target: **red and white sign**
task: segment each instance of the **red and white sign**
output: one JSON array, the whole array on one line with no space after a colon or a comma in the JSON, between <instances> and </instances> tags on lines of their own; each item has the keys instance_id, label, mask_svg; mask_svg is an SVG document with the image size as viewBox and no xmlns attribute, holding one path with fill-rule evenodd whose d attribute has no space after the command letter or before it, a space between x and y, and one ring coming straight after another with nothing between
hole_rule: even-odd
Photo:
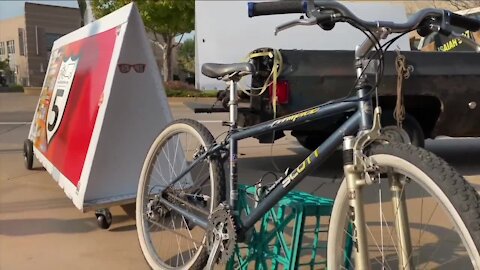
<instances>
[{"instance_id":1,"label":"red and white sign","mask_svg":"<svg viewBox=\"0 0 480 270\"><path fill-rule=\"evenodd\" d=\"M44 83L30 131L29 137L33 142L35 155L71 199L78 208L85 211L110 204L121 203L135 198L140 171L151 143L165 125L172 119L164 91L163 84L150 44L147 39L142 21L135 5L130 4L105 17L71 33L61 38L54 43Z\"/></svg>"},{"instance_id":2,"label":"red and white sign","mask_svg":"<svg viewBox=\"0 0 480 270\"><path fill-rule=\"evenodd\" d=\"M62 61L53 91L52 95L53 99L53 102L50 102L49 107L47 114L47 141L49 144L53 136L57 131L63 117L63 116L72 84L75 74L78 62L78 58L74 59L71 56L67 59Z\"/></svg>"}]
</instances>

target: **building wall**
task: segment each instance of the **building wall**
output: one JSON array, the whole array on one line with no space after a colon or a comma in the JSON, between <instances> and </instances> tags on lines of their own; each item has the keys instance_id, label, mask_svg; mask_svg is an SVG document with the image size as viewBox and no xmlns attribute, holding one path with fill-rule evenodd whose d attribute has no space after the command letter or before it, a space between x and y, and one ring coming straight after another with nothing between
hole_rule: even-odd
<instances>
[{"instance_id":1,"label":"building wall","mask_svg":"<svg viewBox=\"0 0 480 270\"><path fill-rule=\"evenodd\" d=\"M11 68L15 73L15 78L7 78L10 83L20 83L24 81L28 80L28 71L27 58L24 53L20 54L21 45L19 41L19 29L25 29L25 16L21 16L5 20L0 22L0 46L4 45L4 50L0 52L0 60L4 60L8 59L10 62ZM9 54L7 50L7 41L14 41L14 54Z\"/></svg>"},{"instance_id":2,"label":"building wall","mask_svg":"<svg viewBox=\"0 0 480 270\"><path fill-rule=\"evenodd\" d=\"M30 3L25 3L25 14L26 34L28 57L29 83L33 86L42 86L50 55L51 48L54 40L79 28L81 22L81 18L79 9L75 8L60 7Z\"/></svg>"}]
</instances>

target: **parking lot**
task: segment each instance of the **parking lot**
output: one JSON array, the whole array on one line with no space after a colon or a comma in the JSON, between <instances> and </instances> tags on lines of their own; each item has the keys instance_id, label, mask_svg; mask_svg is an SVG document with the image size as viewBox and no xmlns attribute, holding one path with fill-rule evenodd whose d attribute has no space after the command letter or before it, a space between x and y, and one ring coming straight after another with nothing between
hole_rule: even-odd
<instances>
[{"instance_id":1,"label":"parking lot","mask_svg":"<svg viewBox=\"0 0 480 270\"><path fill-rule=\"evenodd\" d=\"M36 105L37 97L16 93L12 94L0 93L0 269L146 269L147 265L144 261L137 240L134 220L128 218L120 207L111 208L114 220L109 230L105 231L98 228L93 213L82 213L76 209L48 173L36 162L34 171L25 170L23 163L22 150L23 141L27 136L30 122ZM287 135L273 145L259 144L253 138L242 141L240 145L240 183L254 183L265 171L275 171L274 163L280 168L297 165L308 153L291 136ZM427 141L427 148L444 158L460 171L479 191L480 188L480 140L473 138L452 139L448 138L441 138L433 141ZM336 155L321 168L299 185L299 189L322 196L332 197L338 185L341 175L338 163L340 156ZM227 114L196 115L183 105L184 100L174 99L169 102L175 118L195 118L204 123L215 136L225 131L220 122L227 119ZM209 103L212 99L199 102Z\"/></svg>"}]
</instances>

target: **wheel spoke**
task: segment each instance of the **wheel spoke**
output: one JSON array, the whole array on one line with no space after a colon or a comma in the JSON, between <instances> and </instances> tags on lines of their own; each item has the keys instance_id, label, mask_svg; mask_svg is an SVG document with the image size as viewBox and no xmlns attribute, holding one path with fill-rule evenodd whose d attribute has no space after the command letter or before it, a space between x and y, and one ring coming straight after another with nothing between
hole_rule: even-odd
<instances>
[{"instance_id":1,"label":"wheel spoke","mask_svg":"<svg viewBox=\"0 0 480 270\"><path fill-rule=\"evenodd\" d=\"M367 230L371 236L374 242L374 243L379 251L380 251L380 248L377 241L376 240L372 232L371 231L369 226L366 226ZM376 258L373 258L383 266L386 266ZM387 265L390 270L391 268L388 264L388 263L387 261Z\"/></svg>"},{"instance_id":2,"label":"wheel spoke","mask_svg":"<svg viewBox=\"0 0 480 270\"><path fill-rule=\"evenodd\" d=\"M381 246L381 250L380 250L382 258L382 266L383 266L385 262L384 249L383 229L383 216L382 197L382 190L380 186L379 191L379 213L380 221ZM381 184L380 177L379 179L379 185Z\"/></svg>"},{"instance_id":3,"label":"wheel spoke","mask_svg":"<svg viewBox=\"0 0 480 270\"><path fill-rule=\"evenodd\" d=\"M346 242L347 237L350 237L350 239L354 239L353 235L346 230L344 228L344 231L346 235L345 239L344 239ZM354 265L350 258L346 257L346 259L347 259L350 266L354 266ZM348 215L345 215L345 217L347 221L346 227L347 225L348 227L349 222L348 224L349 219ZM345 258L345 255L346 251L344 250L340 250L344 256ZM336 238L335 241L337 240Z\"/></svg>"},{"instance_id":4,"label":"wheel spoke","mask_svg":"<svg viewBox=\"0 0 480 270\"><path fill-rule=\"evenodd\" d=\"M381 173L373 185L364 185L365 193L375 198L365 201L367 223L366 228L369 243L370 259L373 268L394 269L430 269L435 268L456 269L472 269L478 262L478 241L471 236L472 226L480 215L480 211L471 208L464 210L467 200L474 205L478 205L478 197L474 189L456 172L443 161L427 151L412 146L389 144L373 145L368 152ZM329 239L336 239L328 251L329 255L336 255L334 259L327 258L327 268L338 269L347 262L339 251L345 245L339 241L341 233L348 237L349 233L346 229L335 230L335 224L330 225ZM348 214L343 220L339 210L347 211L349 196L347 182L344 182L336 199L330 221L342 224L349 219ZM383 192L387 186L391 192L393 197L388 198L388 192ZM386 179L390 180L390 174L397 178L387 184ZM471 210L476 215L470 215ZM340 206L335 204L341 201Z\"/></svg>"},{"instance_id":5,"label":"wheel spoke","mask_svg":"<svg viewBox=\"0 0 480 270\"><path fill-rule=\"evenodd\" d=\"M429 258L433 258L433 257L438 250L439 250L440 246L441 245L437 245L436 249L433 251ZM437 204L434 209L434 211L433 210L431 216L430 214L430 218L429 221L433 216L434 212L436 212L436 211L438 204ZM427 269L429 268L425 268L431 263L431 260L428 260L427 265L426 263L422 269ZM449 229L451 230L454 229L454 225L453 227Z\"/></svg>"},{"instance_id":6,"label":"wheel spoke","mask_svg":"<svg viewBox=\"0 0 480 270\"><path fill-rule=\"evenodd\" d=\"M205 252L205 237L206 231L198 227L192 227L187 218L177 213L162 207L161 203L148 203L168 187L170 192L164 198L185 209L199 210L206 215L210 214L212 208L219 204L218 199L224 196L211 193L218 189L211 188L219 182L218 175L213 176L209 173L219 171L221 164L209 159L199 162L190 168L191 160L202 152L205 146L213 143L211 135L205 137L208 131L202 127L188 128L180 127L177 132L171 130L154 146L156 150L149 153L146 159L149 163L147 173L141 172L144 176L140 181L139 185L143 185L143 194L144 201L141 215L145 222L136 226L141 225L145 232L143 243L150 248L142 250L147 257L146 252L153 256L158 265L152 268L168 269L172 268L190 268L201 252ZM172 249L167 246L158 243L165 243L164 239L171 239L176 242L176 248ZM187 169L189 169L185 176L172 186L172 181ZM152 210L153 218L147 218ZM198 128L199 132L200 136L194 135Z\"/></svg>"},{"instance_id":7,"label":"wheel spoke","mask_svg":"<svg viewBox=\"0 0 480 270\"><path fill-rule=\"evenodd\" d=\"M173 231L167 226L157 222L150 220L146 219L149 220L147 221L154 224L159 227L164 229L165 230L171 231L173 233L179 236L189 240L196 243L200 245L203 245L202 242L200 242L196 240L189 238L186 236L178 232L174 231Z\"/></svg>"}]
</instances>

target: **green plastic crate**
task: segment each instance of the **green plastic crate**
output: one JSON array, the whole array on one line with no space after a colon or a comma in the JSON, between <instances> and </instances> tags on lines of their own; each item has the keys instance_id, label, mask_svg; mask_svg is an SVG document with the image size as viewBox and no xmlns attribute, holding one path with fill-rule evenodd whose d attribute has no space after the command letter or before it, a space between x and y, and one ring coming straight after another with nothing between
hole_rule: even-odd
<instances>
[{"instance_id":1,"label":"green plastic crate","mask_svg":"<svg viewBox=\"0 0 480 270\"><path fill-rule=\"evenodd\" d=\"M328 222L333 206L333 200L315 196L304 192L292 191L279 201L277 205L268 212L264 216L249 233L245 243L238 243L234 254L225 268L230 269L239 269L243 270L250 269L262 270L291 269L326 269L326 254L328 226ZM256 191L255 187L240 186L238 206L241 215L248 215L253 207L254 199ZM344 255L350 257L351 239L347 239L348 252ZM310 218L309 223L314 225L307 225L307 218Z\"/></svg>"}]
</instances>

